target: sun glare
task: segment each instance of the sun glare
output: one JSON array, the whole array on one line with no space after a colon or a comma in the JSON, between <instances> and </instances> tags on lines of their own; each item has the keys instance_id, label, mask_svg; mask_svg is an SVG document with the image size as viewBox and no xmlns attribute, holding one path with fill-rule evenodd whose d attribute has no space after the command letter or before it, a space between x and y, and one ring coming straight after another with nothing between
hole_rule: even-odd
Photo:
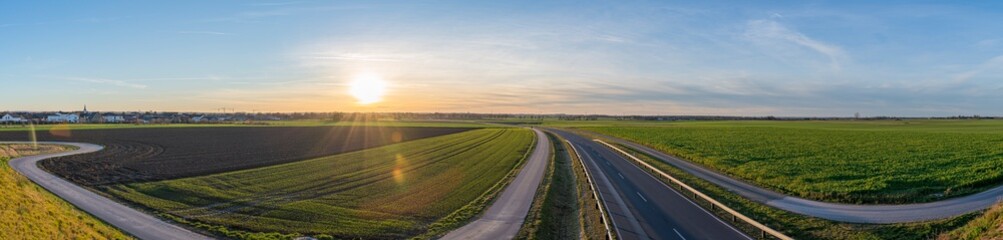
<instances>
[{"instance_id":1,"label":"sun glare","mask_svg":"<svg viewBox=\"0 0 1003 240\"><path fill-rule=\"evenodd\" d=\"M362 74L355 77L349 85L349 93L356 98L359 104L372 104L380 101L385 92L387 85L385 81L380 76L373 74Z\"/></svg>"}]
</instances>

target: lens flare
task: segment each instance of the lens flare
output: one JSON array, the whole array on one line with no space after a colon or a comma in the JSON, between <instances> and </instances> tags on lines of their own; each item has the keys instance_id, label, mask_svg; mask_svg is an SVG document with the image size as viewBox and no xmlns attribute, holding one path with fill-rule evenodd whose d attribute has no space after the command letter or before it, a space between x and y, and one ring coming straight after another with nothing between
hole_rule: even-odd
<instances>
[{"instance_id":1,"label":"lens flare","mask_svg":"<svg viewBox=\"0 0 1003 240\"><path fill-rule=\"evenodd\" d=\"M404 173L402 169L406 167L407 163L407 159L401 154L396 154L395 168L392 171L392 175L395 182L399 185L404 183Z\"/></svg>"},{"instance_id":2,"label":"lens flare","mask_svg":"<svg viewBox=\"0 0 1003 240\"><path fill-rule=\"evenodd\" d=\"M30 131L29 136L30 140L32 143L33 149L36 150L38 149L38 145L36 132L35 127L33 123L29 123L29 127Z\"/></svg>"}]
</instances>

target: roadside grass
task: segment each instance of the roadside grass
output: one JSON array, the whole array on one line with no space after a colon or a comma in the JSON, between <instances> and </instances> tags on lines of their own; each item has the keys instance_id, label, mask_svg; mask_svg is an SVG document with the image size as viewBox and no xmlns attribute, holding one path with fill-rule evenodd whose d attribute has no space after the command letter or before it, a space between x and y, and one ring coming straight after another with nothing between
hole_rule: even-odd
<instances>
[{"instance_id":1,"label":"roadside grass","mask_svg":"<svg viewBox=\"0 0 1003 240\"><path fill-rule=\"evenodd\" d=\"M559 153L562 152L569 157L577 192L576 197L579 204L577 205L581 239L607 239L607 234L603 220L603 214L598 208L598 200L594 198L591 186L588 183L585 166L581 164L581 160L569 143L561 139L561 150L555 151Z\"/></svg>"},{"instance_id":2,"label":"roadside grass","mask_svg":"<svg viewBox=\"0 0 1003 240\"><path fill-rule=\"evenodd\" d=\"M211 231L231 237L268 235L277 236L304 234L313 236L328 235L340 238L399 239L443 232L443 227L461 224L480 212L527 155L535 138L530 130L511 128L493 128L476 130L407 142L315 159L258 168L197 177L154 182L123 184L105 187L104 191L119 198L150 208L159 213L196 225L203 225Z\"/></svg>"},{"instance_id":3,"label":"roadside grass","mask_svg":"<svg viewBox=\"0 0 1003 240\"><path fill-rule=\"evenodd\" d=\"M552 144L553 154L546 175L537 194L532 207L516 239L579 239L581 231L577 195L576 180L571 166L572 162L562 140L550 133L546 133Z\"/></svg>"},{"instance_id":4,"label":"roadside grass","mask_svg":"<svg viewBox=\"0 0 1003 240\"><path fill-rule=\"evenodd\" d=\"M689 174L675 167L626 146L615 144L619 148L684 182L699 191L761 223L782 232L796 239L931 239L946 231L957 228L974 218L977 214L968 214L948 219L924 222L897 224L858 224L844 223L806 216L777 209L757 203L719 187L714 184ZM714 213L723 220L727 221L731 220L731 215L720 209L711 209L711 205L706 201L695 199L692 195L682 194L704 208ZM761 237L759 230L747 224L731 222L734 226L746 232L749 236L761 239L771 239ZM665 179L658 179L671 186L676 186Z\"/></svg>"},{"instance_id":5,"label":"roadside grass","mask_svg":"<svg viewBox=\"0 0 1003 240\"><path fill-rule=\"evenodd\" d=\"M0 235L0 239L131 239L131 237L93 217L38 186L22 175L14 171L8 164L9 159L22 156L41 154L68 150L66 146L40 145L38 151L29 145L0 145L0 192Z\"/></svg>"},{"instance_id":6,"label":"roadside grass","mask_svg":"<svg viewBox=\"0 0 1003 240\"><path fill-rule=\"evenodd\" d=\"M1003 121L985 120L925 120L921 121L799 121L791 122L769 121L681 122L663 123L625 122L607 126L594 126L578 128L585 130L630 140L688 160L752 183L786 194L821 201L861 204L929 202L974 193L999 185L1003 179Z\"/></svg>"},{"instance_id":7,"label":"roadside grass","mask_svg":"<svg viewBox=\"0 0 1003 240\"><path fill-rule=\"evenodd\" d=\"M948 240L971 240L994 239L1003 239L1003 204L998 204L987 210L982 214L965 225L957 229L941 234L937 239Z\"/></svg>"}]
</instances>

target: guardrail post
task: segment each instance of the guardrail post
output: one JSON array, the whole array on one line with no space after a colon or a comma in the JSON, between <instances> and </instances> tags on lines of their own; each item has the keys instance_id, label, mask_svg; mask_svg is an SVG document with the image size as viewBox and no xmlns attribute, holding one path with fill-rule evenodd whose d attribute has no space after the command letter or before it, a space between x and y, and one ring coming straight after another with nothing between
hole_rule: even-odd
<instances>
[{"instance_id":1,"label":"guardrail post","mask_svg":"<svg viewBox=\"0 0 1003 240\"><path fill-rule=\"evenodd\" d=\"M573 154L579 161L582 167L583 172L589 185L589 189L591 190L593 198L596 200L596 206L601 216L599 220L604 226L606 230L606 235L604 238L608 240L614 240L613 231L610 227L609 220L607 220L607 214L603 206L603 201L596 187L591 175L589 173L584 161L579 154L578 151L570 141L565 140L572 150Z\"/></svg>"}]
</instances>

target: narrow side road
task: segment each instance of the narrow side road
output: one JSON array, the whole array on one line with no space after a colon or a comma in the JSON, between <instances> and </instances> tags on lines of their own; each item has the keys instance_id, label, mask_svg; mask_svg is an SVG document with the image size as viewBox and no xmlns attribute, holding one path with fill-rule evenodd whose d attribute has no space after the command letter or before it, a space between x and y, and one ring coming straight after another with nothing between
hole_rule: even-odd
<instances>
[{"instance_id":1,"label":"narrow side road","mask_svg":"<svg viewBox=\"0 0 1003 240\"><path fill-rule=\"evenodd\" d=\"M652 148L626 140L608 136L596 134L617 143L624 145L681 169L686 172L722 187L751 200L784 210L804 215L843 222L878 224L884 224L925 221L943 219L986 209L1003 200L1003 185L973 195L926 203L891 205L861 205L832 203L810 200L787 195L763 188L703 167L661 152Z\"/></svg>"},{"instance_id":2,"label":"narrow side road","mask_svg":"<svg viewBox=\"0 0 1003 240\"><path fill-rule=\"evenodd\" d=\"M45 159L56 157L93 152L101 150L102 146L84 143L50 142L39 142L43 144L71 145L80 148L73 151L23 157L11 160L9 164L13 169L44 188L81 209L114 226L128 233L141 239L153 240L182 239L190 240L207 239L212 239L159 219L106 198L49 173L38 167L38 162ZM26 142L0 142L1 143L17 143L22 144Z\"/></svg>"},{"instance_id":3,"label":"narrow side road","mask_svg":"<svg viewBox=\"0 0 1003 240\"><path fill-rule=\"evenodd\" d=\"M533 129L537 138L536 144L529 158L514 180L504 189L501 195L487 210L480 218L468 224L445 235L442 239L458 239L462 240L485 239L512 239L519 231L528 213L536 194L538 188L544 176L551 154L551 144L548 137L538 129Z\"/></svg>"}]
</instances>

